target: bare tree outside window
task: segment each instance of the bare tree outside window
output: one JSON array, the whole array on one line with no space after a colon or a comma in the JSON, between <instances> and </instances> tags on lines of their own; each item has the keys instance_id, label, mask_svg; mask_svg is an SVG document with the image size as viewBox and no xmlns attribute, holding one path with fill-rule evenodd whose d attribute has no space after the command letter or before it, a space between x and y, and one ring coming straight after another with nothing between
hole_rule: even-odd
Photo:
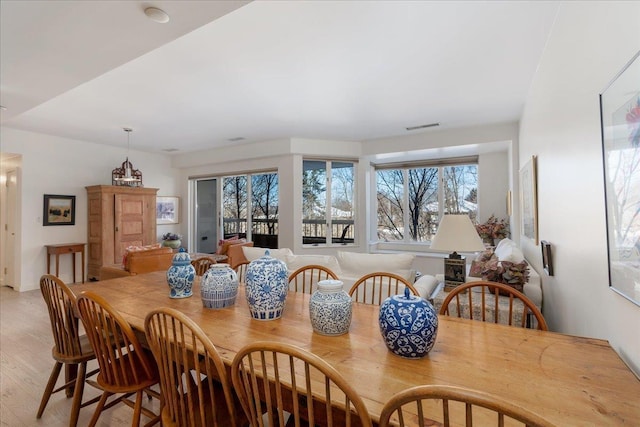
<instances>
[{"instance_id":1,"label":"bare tree outside window","mask_svg":"<svg viewBox=\"0 0 640 427\"><path fill-rule=\"evenodd\" d=\"M378 224L377 229L378 239L385 241L403 240L404 236L404 178L402 170L379 170L377 173L377 210Z\"/></svg>"},{"instance_id":2,"label":"bare tree outside window","mask_svg":"<svg viewBox=\"0 0 640 427\"><path fill-rule=\"evenodd\" d=\"M353 239L349 239L349 228L352 226L354 218L353 200L354 182L354 168L353 163L347 162L337 162L331 162L331 236L332 242L345 243L353 243Z\"/></svg>"},{"instance_id":3,"label":"bare tree outside window","mask_svg":"<svg viewBox=\"0 0 640 427\"><path fill-rule=\"evenodd\" d=\"M430 241L436 233L439 219L445 213L469 213L473 220L477 214L477 164L434 167L387 169L377 169L377 195L378 239L384 241L406 240L420 242Z\"/></svg>"},{"instance_id":4,"label":"bare tree outside window","mask_svg":"<svg viewBox=\"0 0 640 427\"><path fill-rule=\"evenodd\" d=\"M223 229L225 238L236 234L246 236L247 228L247 203L248 199L247 194L247 176L234 176L230 177L225 177L223 181Z\"/></svg>"},{"instance_id":5,"label":"bare tree outside window","mask_svg":"<svg viewBox=\"0 0 640 427\"><path fill-rule=\"evenodd\" d=\"M355 168L353 162L316 160L303 160L302 190L303 244L345 244L354 242L354 206Z\"/></svg>"},{"instance_id":6,"label":"bare tree outside window","mask_svg":"<svg viewBox=\"0 0 640 427\"><path fill-rule=\"evenodd\" d=\"M252 237L254 241L259 240L258 237L269 241L265 247L272 247L277 248L278 222L278 177L277 173L268 173L251 175L251 184L252 200L251 209Z\"/></svg>"},{"instance_id":7,"label":"bare tree outside window","mask_svg":"<svg viewBox=\"0 0 640 427\"><path fill-rule=\"evenodd\" d=\"M444 194L444 212L456 214L461 213L468 213L472 221L476 221L477 213L477 165L460 165L458 166L448 166L443 168Z\"/></svg>"},{"instance_id":8,"label":"bare tree outside window","mask_svg":"<svg viewBox=\"0 0 640 427\"><path fill-rule=\"evenodd\" d=\"M438 218L438 168L420 168L418 169L409 169L408 173L409 177L409 204L410 232L411 240L418 241L430 241L437 228Z\"/></svg>"}]
</instances>

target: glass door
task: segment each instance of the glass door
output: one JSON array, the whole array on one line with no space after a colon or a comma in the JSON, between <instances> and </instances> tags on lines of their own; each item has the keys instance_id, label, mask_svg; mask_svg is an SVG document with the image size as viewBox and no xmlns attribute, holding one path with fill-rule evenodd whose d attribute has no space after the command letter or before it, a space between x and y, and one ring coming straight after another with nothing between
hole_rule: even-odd
<instances>
[{"instance_id":1,"label":"glass door","mask_svg":"<svg viewBox=\"0 0 640 427\"><path fill-rule=\"evenodd\" d=\"M205 179L196 181L196 192L195 196L196 204L196 215L195 228L196 252L201 253L215 253L217 249L217 238L218 234L217 215L217 180L215 179Z\"/></svg>"}]
</instances>

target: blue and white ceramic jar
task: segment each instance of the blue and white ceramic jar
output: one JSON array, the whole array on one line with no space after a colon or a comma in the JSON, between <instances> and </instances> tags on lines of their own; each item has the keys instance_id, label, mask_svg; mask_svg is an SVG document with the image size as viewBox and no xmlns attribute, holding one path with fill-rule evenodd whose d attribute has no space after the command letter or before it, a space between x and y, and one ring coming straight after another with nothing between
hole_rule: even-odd
<instances>
[{"instance_id":1,"label":"blue and white ceramic jar","mask_svg":"<svg viewBox=\"0 0 640 427\"><path fill-rule=\"evenodd\" d=\"M431 350L435 343L438 325L437 313L431 304L419 296L411 295L409 289L405 288L405 295L397 295L387 298L380 307L379 322L380 330L386 345L393 353L406 358L422 358Z\"/></svg>"},{"instance_id":2,"label":"blue and white ceramic jar","mask_svg":"<svg viewBox=\"0 0 640 427\"><path fill-rule=\"evenodd\" d=\"M195 269L191 264L191 260L189 254L182 249L172 257L172 265L168 270L166 275L168 284L170 288L170 298L184 298L192 296L192 287L195 276Z\"/></svg>"},{"instance_id":3,"label":"blue and white ceramic jar","mask_svg":"<svg viewBox=\"0 0 640 427\"><path fill-rule=\"evenodd\" d=\"M219 309L231 306L235 304L238 291L238 281L236 272L227 264L223 263L215 263L209 268L202 277L200 284L201 296L204 308Z\"/></svg>"},{"instance_id":4,"label":"blue and white ceramic jar","mask_svg":"<svg viewBox=\"0 0 640 427\"><path fill-rule=\"evenodd\" d=\"M252 317L258 320L274 320L280 318L283 311L288 290L288 282L287 267L284 262L270 256L267 249L264 256L250 262L247 268L246 275L246 297Z\"/></svg>"},{"instance_id":5,"label":"blue and white ceramic jar","mask_svg":"<svg viewBox=\"0 0 640 427\"><path fill-rule=\"evenodd\" d=\"M343 282L339 280L323 280L318 282L316 291L312 294L309 304L310 319L314 331L320 334L333 336L340 335L347 333L350 326L352 315L352 300L348 293L343 290Z\"/></svg>"}]
</instances>

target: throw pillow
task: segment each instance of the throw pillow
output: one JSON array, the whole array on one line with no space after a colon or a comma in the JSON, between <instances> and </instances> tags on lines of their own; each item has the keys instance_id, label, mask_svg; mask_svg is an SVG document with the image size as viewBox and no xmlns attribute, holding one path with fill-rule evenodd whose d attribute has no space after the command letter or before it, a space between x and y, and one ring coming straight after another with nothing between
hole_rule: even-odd
<instances>
[{"instance_id":1,"label":"throw pillow","mask_svg":"<svg viewBox=\"0 0 640 427\"><path fill-rule=\"evenodd\" d=\"M522 293L524 285L529 279L529 269L528 264L525 260L519 263L514 263L507 261L499 261L495 258L485 263L480 276L485 280L502 283L506 284L513 287Z\"/></svg>"},{"instance_id":2,"label":"throw pillow","mask_svg":"<svg viewBox=\"0 0 640 427\"><path fill-rule=\"evenodd\" d=\"M389 272L398 274L411 282L416 277L410 277L413 271L412 264L416 255L403 253L397 254L382 254L360 253L344 251L338 251L337 256L338 262L342 271L346 276L361 277L367 274L375 272Z\"/></svg>"},{"instance_id":3,"label":"throw pillow","mask_svg":"<svg viewBox=\"0 0 640 427\"><path fill-rule=\"evenodd\" d=\"M469 276L474 277L482 277L482 273L487 262L493 259L497 259L493 252L494 251L490 248L480 253L479 253L475 260L473 260L469 271Z\"/></svg>"},{"instance_id":4,"label":"throw pillow","mask_svg":"<svg viewBox=\"0 0 640 427\"><path fill-rule=\"evenodd\" d=\"M242 248L244 255L248 261L252 261L261 257L265 255L265 251L269 251L271 257L284 261L286 264L286 257L293 254L289 248L273 249L266 248L260 247L249 247L245 246Z\"/></svg>"},{"instance_id":5,"label":"throw pillow","mask_svg":"<svg viewBox=\"0 0 640 427\"><path fill-rule=\"evenodd\" d=\"M313 254L309 255L287 255L285 261L290 272L296 271L298 269L307 265L320 265L330 269L332 271L337 275L340 276L341 270L336 257L329 255L316 255Z\"/></svg>"},{"instance_id":6,"label":"throw pillow","mask_svg":"<svg viewBox=\"0 0 640 427\"><path fill-rule=\"evenodd\" d=\"M216 254L221 255L226 255L229 245L233 244L242 243L243 243L247 240L243 239L239 239L239 235L234 235L227 239L221 239L219 242L218 248L217 249Z\"/></svg>"},{"instance_id":7,"label":"throw pillow","mask_svg":"<svg viewBox=\"0 0 640 427\"><path fill-rule=\"evenodd\" d=\"M515 242L509 239L504 239L499 242L494 251L494 252L500 261L507 261L515 263L519 263L524 261L524 255Z\"/></svg>"}]
</instances>

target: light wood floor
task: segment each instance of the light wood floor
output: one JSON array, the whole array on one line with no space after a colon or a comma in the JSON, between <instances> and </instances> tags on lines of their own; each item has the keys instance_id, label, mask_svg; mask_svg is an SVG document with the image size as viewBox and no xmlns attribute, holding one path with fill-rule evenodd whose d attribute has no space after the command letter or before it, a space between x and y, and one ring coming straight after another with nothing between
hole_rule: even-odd
<instances>
[{"instance_id":1,"label":"light wood floor","mask_svg":"<svg viewBox=\"0 0 640 427\"><path fill-rule=\"evenodd\" d=\"M41 419L36 419L36 415L44 389L54 363L51 354L53 341L47 309L39 289L20 293L6 287L0 287L0 425L13 427L22 426L35 426L58 427L68 426L72 399L65 397L64 391L52 395ZM132 409L125 405L118 405L102 413L97 425L102 427L131 425ZM87 426L95 409L95 404L81 409L78 426ZM100 391L86 384L84 398L100 395ZM150 403L145 398L145 405L157 414L160 406L155 398ZM95 368L97 364L93 362L89 364L88 370ZM57 385L62 384L64 376L62 372ZM142 415L141 423L149 421Z\"/></svg>"}]
</instances>

